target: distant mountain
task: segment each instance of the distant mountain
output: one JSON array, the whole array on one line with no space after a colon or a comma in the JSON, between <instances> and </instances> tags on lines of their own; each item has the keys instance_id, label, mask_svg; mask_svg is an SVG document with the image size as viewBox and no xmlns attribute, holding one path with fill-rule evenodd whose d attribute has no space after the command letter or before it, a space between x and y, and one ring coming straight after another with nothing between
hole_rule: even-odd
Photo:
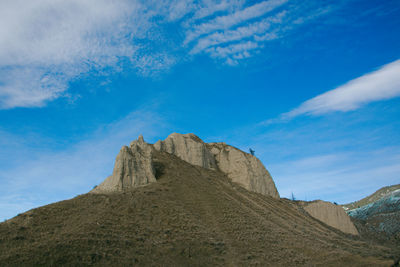
<instances>
[{"instance_id":1,"label":"distant mountain","mask_svg":"<svg viewBox=\"0 0 400 267\"><path fill-rule=\"evenodd\" d=\"M383 245L367 241L355 234L345 233L347 228L352 231L351 222L344 211L338 206L325 202L303 202L280 198L271 177L260 161L251 155L223 143L206 144L194 135L182 135L174 134L169 141L158 142L157 146L145 143L142 137L131 143L130 147L123 147L116 161L113 174L90 193L28 211L0 224L0 266L79 266L83 265L112 266L390 266L400 253L400 247ZM344 221L348 225L339 232Z\"/></svg>"},{"instance_id":2,"label":"distant mountain","mask_svg":"<svg viewBox=\"0 0 400 267\"><path fill-rule=\"evenodd\" d=\"M391 194L392 192L400 189L400 184L396 185L388 186L382 188L378 190L372 194L358 201L357 201L347 204L341 205L343 206L345 210L351 210L367 205L376 201L382 198Z\"/></svg>"},{"instance_id":3,"label":"distant mountain","mask_svg":"<svg viewBox=\"0 0 400 267\"><path fill-rule=\"evenodd\" d=\"M352 203L343 206L348 214L353 218L353 221L361 235L369 237L375 240L388 241L396 243L400 245L400 185L394 185L392 186L384 187L380 189L373 194L359 201Z\"/></svg>"}]
</instances>

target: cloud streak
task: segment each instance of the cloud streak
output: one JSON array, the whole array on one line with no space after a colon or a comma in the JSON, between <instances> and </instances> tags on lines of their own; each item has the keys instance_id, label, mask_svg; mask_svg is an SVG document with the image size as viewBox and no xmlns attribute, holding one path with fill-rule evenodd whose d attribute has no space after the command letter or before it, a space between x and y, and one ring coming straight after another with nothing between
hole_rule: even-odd
<instances>
[{"instance_id":1,"label":"cloud streak","mask_svg":"<svg viewBox=\"0 0 400 267\"><path fill-rule=\"evenodd\" d=\"M315 9L308 4L299 3L292 5L287 4L289 0L273 0L263 1L254 4L244 0L224 0L220 1L208 0L174 0L164 1L122 0L118 1L96 0L79 1L45 0L29 1L17 0L13 1L0 1L0 109L9 109L17 107L43 107L50 101L63 97L70 97L68 90L71 83L79 80L84 75L111 75L129 68L139 75L150 76L169 69L176 64L204 53L218 61L237 66L240 61L251 57L268 42L282 37L289 31L327 12L319 12L318 16L314 15ZM245 46L246 41L254 44ZM225 52L229 49L238 53ZM325 10L323 4L320 10Z\"/></svg>"},{"instance_id":2,"label":"cloud streak","mask_svg":"<svg viewBox=\"0 0 400 267\"><path fill-rule=\"evenodd\" d=\"M290 198L292 191L298 199L314 200L318 198L334 202L346 203L360 199L373 192L381 187L398 183L398 174L400 170L399 157L399 147L394 147L390 149L364 152L344 152L333 154L323 155L317 155L292 161L284 161L277 164L270 164L269 169L274 177L282 197ZM295 185L292 181L296 181Z\"/></svg>"},{"instance_id":3,"label":"cloud streak","mask_svg":"<svg viewBox=\"0 0 400 267\"><path fill-rule=\"evenodd\" d=\"M282 119L288 119L303 115L320 115L337 111L344 112L355 110L372 102L389 99L400 96L400 60L395 61L383 66L377 70L350 81L343 85L306 101L290 112L282 114Z\"/></svg>"},{"instance_id":4,"label":"cloud streak","mask_svg":"<svg viewBox=\"0 0 400 267\"><path fill-rule=\"evenodd\" d=\"M280 23L282 18L285 14L285 12L282 12L274 16L266 18L258 22L253 23L247 26L239 27L236 29L222 32L218 32L211 34L206 37L200 39L197 44L190 53L195 54L200 52L211 46L219 45L221 44L244 39L265 33L265 31L269 29L272 23Z\"/></svg>"},{"instance_id":5,"label":"cloud streak","mask_svg":"<svg viewBox=\"0 0 400 267\"><path fill-rule=\"evenodd\" d=\"M229 15L216 17L216 18L208 22L195 26L194 30L188 31L184 44L188 43L200 36L218 30L224 30L248 20L259 17L273 10L278 7L287 2L287 0L269 0L253 5Z\"/></svg>"},{"instance_id":6,"label":"cloud streak","mask_svg":"<svg viewBox=\"0 0 400 267\"><path fill-rule=\"evenodd\" d=\"M103 70L119 71L122 62L127 62L132 66L144 72L149 68L155 70L162 68L160 62L165 65L171 64L171 60L156 60L159 56L148 51L142 52L145 44L138 41L146 38L146 32L153 24L149 21L151 16L146 7L138 1L116 1L96 0L79 1L43 0L26 2L21 0L0 2L0 108L4 109L16 107L39 107L54 99L65 96L70 82L91 71L104 74Z\"/></svg>"},{"instance_id":7,"label":"cloud streak","mask_svg":"<svg viewBox=\"0 0 400 267\"><path fill-rule=\"evenodd\" d=\"M101 127L86 139L71 145L64 149L55 149L47 150L43 149L43 144L37 148L33 147L27 135L25 140L0 131L0 157L4 166L0 169L0 220L14 216L18 213L35 207L75 196L89 191L94 185L98 184L111 174L115 158L122 145L127 145L142 133L147 141L152 142L162 134L168 126L164 119L157 113L147 109L135 111L119 121ZM45 139L40 143L46 143Z\"/></svg>"}]
</instances>

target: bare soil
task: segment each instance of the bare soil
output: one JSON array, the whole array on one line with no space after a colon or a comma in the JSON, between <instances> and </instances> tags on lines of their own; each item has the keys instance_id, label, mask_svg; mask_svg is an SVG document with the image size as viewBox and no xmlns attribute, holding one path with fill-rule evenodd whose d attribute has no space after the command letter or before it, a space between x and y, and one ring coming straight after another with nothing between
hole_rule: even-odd
<instances>
[{"instance_id":1,"label":"bare soil","mask_svg":"<svg viewBox=\"0 0 400 267\"><path fill-rule=\"evenodd\" d=\"M368 239L345 234L326 225L308 215L298 203L285 199L277 199L250 192L230 182L224 174L194 166L166 153L156 153L158 182L142 187L136 188L128 192L113 194L85 194L72 199L34 209L0 224L0 266L57 266L61 265L136 266L301 266L391 266L400 254L399 247L378 244Z\"/></svg>"}]
</instances>

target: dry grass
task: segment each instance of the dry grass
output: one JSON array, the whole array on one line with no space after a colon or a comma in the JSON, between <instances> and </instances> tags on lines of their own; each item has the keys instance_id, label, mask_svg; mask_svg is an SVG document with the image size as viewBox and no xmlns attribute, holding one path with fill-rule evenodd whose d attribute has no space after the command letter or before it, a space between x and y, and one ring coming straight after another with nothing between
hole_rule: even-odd
<instances>
[{"instance_id":1,"label":"dry grass","mask_svg":"<svg viewBox=\"0 0 400 267\"><path fill-rule=\"evenodd\" d=\"M119 194L101 195L87 194L32 210L0 224L0 266L35 265L85 265L114 266L146 265L159 266L309 266L390 266L400 249L375 244L340 232L325 225L309 216L294 202L284 199L279 200L249 192L232 183L221 173L193 166L165 153L160 153L156 155L161 172L157 183Z\"/></svg>"}]
</instances>

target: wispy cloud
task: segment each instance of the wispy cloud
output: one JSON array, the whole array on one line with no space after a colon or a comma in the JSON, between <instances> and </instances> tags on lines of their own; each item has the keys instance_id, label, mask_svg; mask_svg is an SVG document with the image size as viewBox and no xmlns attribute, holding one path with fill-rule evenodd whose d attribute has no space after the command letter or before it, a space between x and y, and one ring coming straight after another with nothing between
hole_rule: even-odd
<instances>
[{"instance_id":1,"label":"wispy cloud","mask_svg":"<svg viewBox=\"0 0 400 267\"><path fill-rule=\"evenodd\" d=\"M242 7L245 1L243 0L225 0L219 1L211 0L207 0L199 3L199 5L195 8L197 9L193 17L195 19L200 19L209 16L213 15L214 13L229 10L231 11L236 9Z\"/></svg>"},{"instance_id":2,"label":"wispy cloud","mask_svg":"<svg viewBox=\"0 0 400 267\"><path fill-rule=\"evenodd\" d=\"M398 147L394 147L390 149L358 152L343 152L335 154L317 155L311 157L290 161L283 161L278 164L272 164L268 166L272 173L279 188L281 196L289 198L293 192L297 198L302 199L312 200L316 198L343 203L351 202L360 199L373 192L381 187L398 183L400 167L399 161L400 157L400 152Z\"/></svg>"},{"instance_id":3,"label":"wispy cloud","mask_svg":"<svg viewBox=\"0 0 400 267\"><path fill-rule=\"evenodd\" d=\"M260 46L258 43L250 41L234 44L224 47L213 47L208 49L207 52L208 53L214 58L228 58L227 60L227 64L230 65L235 65L239 64L238 60L246 58L251 57L251 51L259 48Z\"/></svg>"},{"instance_id":4,"label":"wispy cloud","mask_svg":"<svg viewBox=\"0 0 400 267\"><path fill-rule=\"evenodd\" d=\"M282 119L288 119L302 115L318 115L338 111L344 112L348 111L355 110L371 102L389 99L400 96L400 60L397 60L389 64L383 66L377 70L350 81L345 84L325 93L324 93L304 102L297 108L289 112L282 115Z\"/></svg>"},{"instance_id":5,"label":"wispy cloud","mask_svg":"<svg viewBox=\"0 0 400 267\"><path fill-rule=\"evenodd\" d=\"M241 60L252 57L251 51L253 48L238 54L225 54L225 57L216 57L215 51L221 48L249 41L258 43L259 50L264 47L266 43L280 38L284 38L289 32L292 32L302 25L315 20L335 10L332 6L323 5L315 10L315 5L304 3L295 3L293 6L284 0L271 0L262 2L236 10L231 13L217 16L204 21L202 23L193 25L185 25L188 27L193 26L186 33L185 39L183 43L190 48L190 54L194 55L199 54L208 54L214 58L219 58L229 65L238 65Z\"/></svg>"},{"instance_id":6,"label":"wispy cloud","mask_svg":"<svg viewBox=\"0 0 400 267\"><path fill-rule=\"evenodd\" d=\"M240 27L235 29L222 32L217 32L209 35L199 40L196 45L191 51L192 55L200 52L211 46L219 45L225 43L240 40L262 34L264 34L266 30L270 28L271 23L277 23L281 22L281 18L284 16L285 12L282 12L272 17L269 17L258 22L253 23L247 26Z\"/></svg>"},{"instance_id":7,"label":"wispy cloud","mask_svg":"<svg viewBox=\"0 0 400 267\"><path fill-rule=\"evenodd\" d=\"M240 61L253 56L255 51L264 47L265 42L281 38L290 30L328 12L323 6L316 10L300 2L294 5L287 4L288 0L274 0L262 1L254 4L244 0L203 0L199 1L189 0L148 1L134 0L109 1L105 0L69 1L53 0L23 1L0 1L0 109L7 109L17 107L40 107L57 98L70 96L68 90L70 84L85 75L109 75L129 68L141 75L150 76L169 69L176 64L188 58L188 54L194 55L204 53L220 61L236 66ZM257 43L257 49L252 45L246 50L242 44L248 42ZM243 49L237 53L222 52L235 47ZM174 26L173 34L169 29Z\"/></svg>"},{"instance_id":8,"label":"wispy cloud","mask_svg":"<svg viewBox=\"0 0 400 267\"><path fill-rule=\"evenodd\" d=\"M137 1L118 1L94 0L82 1L74 0L68 1L52 0L28 1L0 1L0 108L27 107L44 106L46 102L65 95L70 82L85 73L92 71L104 74L103 70L120 71L122 62L127 63L145 74L149 68L153 71L168 67L174 62L169 54L160 57L158 51L152 52L143 40L151 39L146 32L155 24L149 20L155 15L150 12L148 7ZM179 17L180 7L172 14L175 18Z\"/></svg>"},{"instance_id":9,"label":"wispy cloud","mask_svg":"<svg viewBox=\"0 0 400 267\"><path fill-rule=\"evenodd\" d=\"M211 54L212 57L217 57L224 58L229 55L235 54L243 52L246 52L250 50L259 48L259 44L251 41L246 41L248 42L245 42L234 44L224 47L213 47L207 50L207 52Z\"/></svg>"},{"instance_id":10,"label":"wispy cloud","mask_svg":"<svg viewBox=\"0 0 400 267\"><path fill-rule=\"evenodd\" d=\"M33 147L30 142L28 133L25 141L17 137L0 131L0 156L2 160L0 172L0 220L14 216L18 213L35 207L75 196L89 191L94 185L98 184L111 174L115 158L122 145L127 145L142 133L146 141L153 142L165 132L169 125L157 112L147 110L136 110L121 120L101 127L85 139L62 149L44 149L46 140L42 140L40 147Z\"/></svg>"},{"instance_id":11,"label":"wispy cloud","mask_svg":"<svg viewBox=\"0 0 400 267\"><path fill-rule=\"evenodd\" d=\"M224 30L248 20L259 17L271 11L281 5L287 2L289 0L270 0L259 3L238 11L232 14L217 17L210 21L201 24L194 27L194 29L187 32L185 41L184 42L185 44L190 42L200 36L217 30Z\"/></svg>"},{"instance_id":12,"label":"wispy cloud","mask_svg":"<svg viewBox=\"0 0 400 267\"><path fill-rule=\"evenodd\" d=\"M139 10L139 4L129 4L125 1L116 2L100 1L51 1L47 0L26 2L18 1L1 1L0 6L0 88L1 108L41 106L47 101L59 97L66 89L70 80L91 69L101 69L107 66L114 65L118 62L117 57L132 57L137 49L124 35L130 32L137 32L139 27L126 25L125 21ZM145 23L141 21L140 26L145 27Z\"/></svg>"}]
</instances>

